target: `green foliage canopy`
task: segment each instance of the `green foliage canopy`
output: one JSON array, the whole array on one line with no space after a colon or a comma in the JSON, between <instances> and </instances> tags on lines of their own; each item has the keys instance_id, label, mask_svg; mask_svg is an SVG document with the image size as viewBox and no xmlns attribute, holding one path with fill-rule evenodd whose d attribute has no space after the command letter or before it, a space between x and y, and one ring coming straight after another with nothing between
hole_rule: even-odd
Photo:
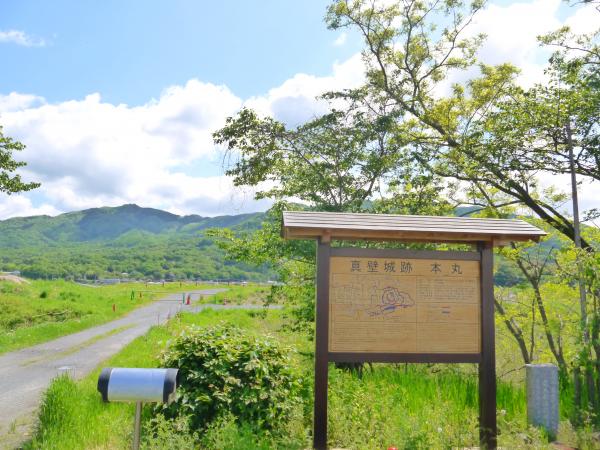
<instances>
[{"instance_id":1,"label":"green foliage canopy","mask_svg":"<svg viewBox=\"0 0 600 450\"><path fill-rule=\"evenodd\" d=\"M575 231L570 220L559 208L553 198L545 198L538 185L538 172L548 168L548 164L541 166L539 157L533 166L524 161L523 154L530 156L531 146L520 147L518 143L536 143L539 136L532 127L523 128L526 123L519 120L523 115L500 114L499 107L517 102L522 113L525 108L518 102L525 94L516 84L517 68L507 64L492 67L479 64L480 76L460 84L454 84L449 95L442 95L447 76L452 71L463 70L476 65L475 53L484 36L463 37L475 14L484 6L482 1L428 1L382 4L365 0L337 0L329 8L326 20L332 29L348 27L358 31L364 39L367 68L367 87L397 108L395 116L401 118L409 134L413 159L422 166L424 171L446 178L473 185L476 191L492 189L504 194L509 201L526 207L549 224L573 240ZM582 134L589 134L587 150L581 153L591 155L590 150L597 147L597 109L590 98L581 113L586 118L574 123L582 125ZM596 87L593 65L597 47L590 43L585 61L569 62L570 67L589 67L585 84L588 88ZM537 117L545 119L545 126L552 127L554 116L541 113ZM593 156L580 161L588 161L588 169L597 161ZM519 122L516 127L511 128L510 117ZM596 124L596 131L585 132L592 124ZM470 198L463 196L462 201L467 204ZM581 108L564 109L573 112ZM571 69L571 76L578 72Z\"/></svg>"},{"instance_id":2,"label":"green foliage canopy","mask_svg":"<svg viewBox=\"0 0 600 450\"><path fill-rule=\"evenodd\" d=\"M179 367L181 380L178 386L178 399L170 405L157 407L168 417L188 416L193 429L204 430L212 421L231 413L242 423L249 424L260 429L276 429L281 422L286 420L293 407L300 401L301 382L291 367L290 350L284 348L269 336L254 337L234 326L222 325L206 328L192 328L185 330L165 352L161 361L163 367Z\"/></svg>"},{"instance_id":3,"label":"green foliage canopy","mask_svg":"<svg viewBox=\"0 0 600 450\"><path fill-rule=\"evenodd\" d=\"M23 144L3 134L2 128L0 125L0 193L10 194L34 189L40 186L40 183L31 182L29 183L23 182L19 174L14 174L15 170L26 165L26 163L16 161L13 156L13 152L22 151L25 147Z\"/></svg>"},{"instance_id":4,"label":"green foliage canopy","mask_svg":"<svg viewBox=\"0 0 600 450\"><path fill-rule=\"evenodd\" d=\"M332 107L328 113L290 130L282 123L270 118L260 118L253 110L243 109L234 117L227 118L226 126L214 133L214 142L226 145L228 152L237 159L226 174L233 176L236 185L268 186L257 194L257 198L273 198L277 200L296 198L309 203L322 210L345 211L359 211L367 199L383 190L383 185L391 173L405 167L402 150L406 143L396 128L394 117L387 110L387 106L372 99L365 90L356 90L345 95L347 109L339 110ZM334 99L334 95L325 98L331 103Z\"/></svg>"}]
</instances>

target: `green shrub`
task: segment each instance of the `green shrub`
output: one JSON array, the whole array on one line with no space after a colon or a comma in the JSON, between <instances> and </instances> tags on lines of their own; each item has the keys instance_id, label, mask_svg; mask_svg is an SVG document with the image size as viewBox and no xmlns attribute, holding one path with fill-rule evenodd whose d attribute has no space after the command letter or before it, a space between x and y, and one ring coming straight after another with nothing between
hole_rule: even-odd
<instances>
[{"instance_id":1,"label":"green shrub","mask_svg":"<svg viewBox=\"0 0 600 450\"><path fill-rule=\"evenodd\" d=\"M141 448L145 450L184 449L192 449L197 447L198 435L189 431L189 425L185 417L180 417L173 420L168 420L161 414L157 414L154 418L147 423L144 429L142 436Z\"/></svg>"},{"instance_id":2,"label":"green shrub","mask_svg":"<svg viewBox=\"0 0 600 450\"><path fill-rule=\"evenodd\" d=\"M300 380L291 367L290 350L281 346L276 340L268 336L251 336L237 327L220 325L209 328L190 328L180 335L161 357L163 367L175 367L180 369L180 380L177 400L171 405L158 407L167 417L188 416L193 429L204 429L214 420L231 413L238 422L263 430L274 430L287 420L300 399L299 394L301 386Z\"/></svg>"},{"instance_id":3,"label":"green shrub","mask_svg":"<svg viewBox=\"0 0 600 450\"><path fill-rule=\"evenodd\" d=\"M260 436L246 425L238 425L234 417L230 414L226 414L212 422L203 434L201 442L201 448L225 450L269 450L273 447L267 442L260 442Z\"/></svg>"}]
</instances>

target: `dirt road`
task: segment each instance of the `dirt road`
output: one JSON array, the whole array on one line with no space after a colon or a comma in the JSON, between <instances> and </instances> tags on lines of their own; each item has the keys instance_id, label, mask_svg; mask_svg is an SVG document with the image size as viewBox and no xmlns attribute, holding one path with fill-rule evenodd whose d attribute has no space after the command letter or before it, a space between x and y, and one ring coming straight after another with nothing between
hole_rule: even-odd
<instances>
[{"instance_id":1,"label":"dirt road","mask_svg":"<svg viewBox=\"0 0 600 450\"><path fill-rule=\"evenodd\" d=\"M181 304L182 293L170 295L149 305L136 309L120 319L48 342L24 349L0 355L0 448L11 448L26 439L31 427L41 395L55 376L62 370L69 370L77 378L82 378L103 361L116 353L133 340L147 332L151 326L164 322L179 311L199 311L208 305L194 305L188 306ZM196 300L201 296L212 295L226 289L190 291L192 300Z\"/></svg>"}]
</instances>

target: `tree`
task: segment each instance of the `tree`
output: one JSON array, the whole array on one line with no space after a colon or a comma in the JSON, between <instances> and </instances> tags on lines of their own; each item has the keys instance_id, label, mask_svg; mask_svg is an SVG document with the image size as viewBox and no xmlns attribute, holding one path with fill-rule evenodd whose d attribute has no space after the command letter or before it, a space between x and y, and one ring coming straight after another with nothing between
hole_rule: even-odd
<instances>
[{"instance_id":1,"label":"tree","mask_svg":"<svg viewBox=\"0 0 600 450\"><path fill-rule=\"evenodd\" d=\"M446 213L451 202L440 200L440 188L454 187L460 203L474 203L485 212L498 211L503 214L508 207L534 216L592 254L594 247L584 236L579 240L577 225L561 207L569 196L540 188L539 177L549 173L577 173L596 181L598 154L598 71L594 69L597 46L586 44L589 51L581 60L555 55L548 74L561 74L560 82L525 90L516 84L518 69L508 64L493 66L478 64L474 56L483 36L463 37L473 17L484 6L482 1L436 0L385 2L374 0L336 0L329 7L326 19L330 28L352 27L362 35L365 44L366 84L360 89L328 94L325 98L338 101L330 113L292 130L272 119L261 119L246 109L215 134L215 141L226 145L229 153L238 157L229 171L237 184L258 186L269 183L258 195L279 200L297 198L317 208L335 211L361 211L367 207L382 212ZM556 329L547 313L541 288L548 258L532 259L526 249L514 246L509 254L533 289L532 314L539 313L544 334L552 353L564 372L568 362L561 343L560 328ZM453 71L479 68L479 74L464 82L450 85L447 78ZM247 255L242 238L229 236L234 248ZM274 233L260 245L265 249L281 249L270 239L279 239ZM521 340L520 347L525 361L534 351ZM519 337L519 327L506 315L506 325ZM590 330L598 329L597 321L590 321ZM566 108L555 109L557 100Z\"/></svg>"},{"instance_id":2,"label":"tree","mask_svg":"<svg viewBox=\"0 0 600 450\"><path fill-rule=\"evenodd\" d=\"M561 382L566 382L569 368L564 352L561 335L563 327L559 321L552 320L546 298L542 291L543 279L549 277L555 270L554 246L541 245L545 242L556 239L557 232L546 225L549 233L539 244L511 242L508 246L497 250L500 255L515 264L530 288L530 301L525 304L511 300L501 289L496 292L495 304L496 309L508 331L517 343L525 364L534 363L534 350L538 347L536 327L539 320L551 355L558 365ZM497 190L487 189L484 185L473 183L470 195L478 208L470 211L484 217L507 218L518 216L518 211L514 202ZM539 220L535 220L530 217L521 217L521 219L534 222L534 224L543 228L545 224ZM527 336L524 330L530 330Z\"/></svg>"},{"instance_id":3,"label":"tree","mask_svg":"<svg viewBox=\"0 0 600 450\"><path fill-rule=\"evenodd\" d=\"M280 235L282 209L313 208L320 210L354 212L369 210L410 214L442 214L450 211L453 207L440 196L439 181L432 175L421 172L413 165L406 149L406 130L385 101L372 95L368 89L363 88L341 92L326 94L323 99L344 109L330 108L329 112L293 129L271 118L261 118L253 111L244 108L234 117L228 118L225 126L213 134L216 143L225 145L227 153L233 161L226 173L234 178L234 184L259 187L258 198L270 198L276 202L261 230L252 234L237 234L227 230L212 230L211 235L219 238L229 257L257 265L269 263L278 273L283 286L275 286L271 292L274 297L285 296L288 301L296 304L294 326L311 326L314 318L314 244L305 242L283 241ZM300 200L305 205L289 204L291 200Z\"/></svg>"},{"instance_id":4,"label":"tree","mask_svg":"<svg viewBox=\"0 0 600 450\"><path fill-rule=\"evenodd\" d=\"M483 7L483 1L406 1L385 5L380 2L364 0L337 0L329 8L327 19L330 28L353 27L364 37L368 87L399 110L394 114L410 129L412 156L425 170L438 176L466 183L479 183L504 193L514 202L525 206L550 225L574 241L575 233L573 222L549 201L539 195L537 175L541 168L527 166L514 150L516 143L504 138L502 132L511 130L493 114L501 104L509 104L524 94L514 81L519 70L507 63L493 67L479 64L481 75L461 84L454 84L448 96L441 95L449 72L476 66L475 53L483 37L464 38L465 31L476 13ZM582 240L582 247L590 248L588 243ZM518 137L529 136L520 132Z\"/></svg>"},{"instance_id":5,"label":"tree","mask_svg":"<svg viewBox=\"0 0 600 450\"><path fill-rule=\"evenodd\" d=\"M23 144L3 134L1 125L0 127L0 191L9 194L31 190L40 186L40 184L34 182L26 183L22 181L20 175L14 173L17 168L25 166L26 163L13 160L13 152L22 151L25 147Z\"/></svg>"},{"instance_id":6,"label":"tree","mask_svg":"<svg viewBox=\"0 0 600 450\"><path fill-rule=\"evenodd\" d=\"M492 67L479 64L481 75L461 84L455 84L448 95L441 95L441 84L451 71L473 67L480 37L464 38L464 31L484 2L438 1L405 1L391 4L364 0L337 0L330 6L327 18L330 28L353 27L364 37L368 87L376 94L382 96L399 110L395 115L407 125L412 123L412 148L415 161L419 162L425 171L466 185L465 194L476 193L482 207L496 207L478 192L495 191L506 197L505 205L521 205L589 253L594 250L592 245L580 235L576 214L574 220L561 210L561 204L569 198L554 191L544 191L539 188L539 176L549 173L578 173L597 181L599 142L599 83L597 35L572 39L564 29L543 39L543 43L558 45L562 50L554 55L548 72L551 82L525 92L515 82L518 69L507 64ZM587 337L595 320L588 321L584 289L582 289L581 316L584 349L597 339ZM588 393L593 400L592 378L588 377ZM536 278L527 277L535 288Z\"/></svg>"},{"instance_id":7,"label":"tree","mask_svg":"<svg viewBox=\"0 0 600 450\"><path fill-rule=\"evenodd\" d=\"M237 158L225 173L234 177L234 184L265 187L257 193L257 198L271 198L277 200L296 198L320 209L335 211L359 211L364 208L364 202L376 194L381 194L392 172L397 172L406 166L403 149L406 145L392 115L387 110L387 105L376 102L364 89L344 93L347 109L341 110L331 109L328 113L293 129L289 129L282 123L270 118L260 118L253 110L243 109L234 118L228 118L225 126L213 134L216 143L225 145L229 156ZM331 94L325 98L332 102L339 95Z\"/></svg>"},{"instance_id":8,"label":"tree","mask_svg":"<svg viewBox=\"0 0 600 450\"><path fill-rule=\"evenodd\" d=\"M581 237L577 176L584 177L593 182L600 181L598 166L600 159L600 58L600 48L594 39L599 35L573 36L567 27L540 39L543 44L559 46L559 50L552 55L546 72L547 80L528 90L513 89L511 94L499 101L485 119L476 125L492 156L505 154L502 164L513 173L519 174L522 180L528 180L530 186L535 186L537 175L550 173L571 175L572 218L555 212L559 209L553 206L552 220L548 222L572 240L579 269L572 274L579 286L579 296L581 351L573 368L575 380L575 405L588 404L593 407L600 407L600 391L595 385L593 372L595 367L596 379L600 379L600 347L597 324L599 312L596 299L592 298L591 309L588 300L588 291L593 296L598 295L586 286L582 261L586 257L585 253L597 251L593 245ZM580 373L580 366L585 370L587 402L583 401ZM569 196L546 193L546 197L566 202ZM587 220L598 216L598 212L594 209L587 214ZM478 171L476 176L485 179L485 173ZM544 209L550 210L545 201Z\"/></svg>"},{"instance_id":9,"label":"tree","mask_svg":"<svg viewBox=\"0 0 600 450\"><path fill-rule=\"evenodd\" d=\"M246 262L254 266L260 266L267 265L275 271L280 282L272 286L268 301L273 302L284 299L291 312L290 329L306 331L312 335L314 320L315 302L315 254L314 243L302 240L285 240L281 238L280 232L282 211L295 209L298 206L284 202L277 202L268 212L261 228L255 232L237 233L230 229L224 228L209 229L206 234L216 239L218 245L225 250L227 259Z\"/></svg>"}]
</instances>

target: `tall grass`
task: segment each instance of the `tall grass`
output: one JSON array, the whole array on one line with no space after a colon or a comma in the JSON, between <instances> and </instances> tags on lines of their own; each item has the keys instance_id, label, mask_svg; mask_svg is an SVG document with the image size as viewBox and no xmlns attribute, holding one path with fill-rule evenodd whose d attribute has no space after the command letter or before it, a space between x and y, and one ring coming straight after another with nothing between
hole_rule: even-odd
<instances>
[{"instance_id":1,"label":"tall grass","mask_svg":"<svg viewBox=\"0 0 600 450\"><path fill-rule=\"evenodd\" d=\"M372 369L367 366L361 375L340 370L330 364L329 387L329 446L353 449L384 449L390 446L406 449L445 449L478 446L478 410L477 377L474 365L397 365L375 364ZM284 313L280 311L265 312L232 310L205 310L199 313L179 315L166 326L153 327L147 335L134 341L104 366L149 367L157 365L157 356L173 337L190 325L208 326L220 322L231 323L252 333L269 333L288 344L304 350L295 355L295 368L303 374L306 386L304 402L282 428L270 434L257 434L231 417L223 417L200 436L175 424L152 418L151 408L146 407L143 414L144 432L142 440L144 448L196 448L225 450L264 449L302 449L311 447L312 411L312 380L313 360L309 350L313 345L306 335L284 331L282 327ZM96 390L97 371L78 383L63 379L56 380L47 393L41 410L39 427L34 438L25 448L32 449L78 449L99 448L124 449L130 446L134 410L132 404L103 404ZM524 385L498 381L499 445L510 449L537 449L550 448L546 437L541 431L527 427ZM564 421L559 434L560 439L584 449L595 448L589 433L575 431Z\"/></svg>"},{"instance_id":2,"label":"tall grass","mask_svg":"<svg viewBox=\"0 0 600 450\"><path fill-rule=\"evenodd\" d=\"M125 403L103 403L96 388L97 380L101 367L80 381L75 382L65 377L55 379L45 394L41 405L38 426L33 439L24 446L25 449L86 449L95 448L118 449L131 445L131 434L133 425L134 405ZM158 354L171 336L165 327L154 327L145 335L135 340L114 357L101 366L140 367L156 367ZM149 410L145 408L144 420L150 420Z\"/></svg>"},{"instance_id":3,"label":"tall grass","mask_svg":"<svg viewBox=\"0 0 600 450\"><path fill-rule=\"evenodd\" d=\"M232 304L236 305L245 304L263 304L266 300L270 292L270 287L265 285L252 285L252 284L244 286L221 284L214 287L228 290L218 293L213 296L209 296L204 299L204 303L225 304Z\"/></svg>"},{"instance_id":4,"label":"tall grass","mask_svg":"<svg viewBox=\"0 0 600 450\"><path fill-rule=\"evenodd\" d=\"M142 283L131 283L97 287L84 286L74 283L60 280L54 281L35 280L28 284L17 284L6 281L0 281L0 353L17 349L44 342L118 318L136 308L166 294L161 292L174 292L205 288L210 287L172 283L147 287ZM139 291L145 291L140 298ZM135 294L133 300L131 295L133 290ZM160 291L155 293L147 291Z\"/></svg>"},{"instance_id":5,"label":"tall grass","mask_svg":"<svg viewBox=\"0 0 600 450\"><path fill-rule=\"evenodd\" d=\"M444 366L435 366L436 372L424 365L414 365L398 366L380 365L371 370L366 370L361 378L350 373L334 370L330 378L330 439L335 446L347 448L386 448L391 445L400 448L432 448L471 447L478 443L478 431L477 412L478 408L477 379L473 374L444 369ZM499 384L498 407L507 419L519 422L526 428L524 414L525 396L522 390L510 385Z\"/></svg>"}]
</instances>

